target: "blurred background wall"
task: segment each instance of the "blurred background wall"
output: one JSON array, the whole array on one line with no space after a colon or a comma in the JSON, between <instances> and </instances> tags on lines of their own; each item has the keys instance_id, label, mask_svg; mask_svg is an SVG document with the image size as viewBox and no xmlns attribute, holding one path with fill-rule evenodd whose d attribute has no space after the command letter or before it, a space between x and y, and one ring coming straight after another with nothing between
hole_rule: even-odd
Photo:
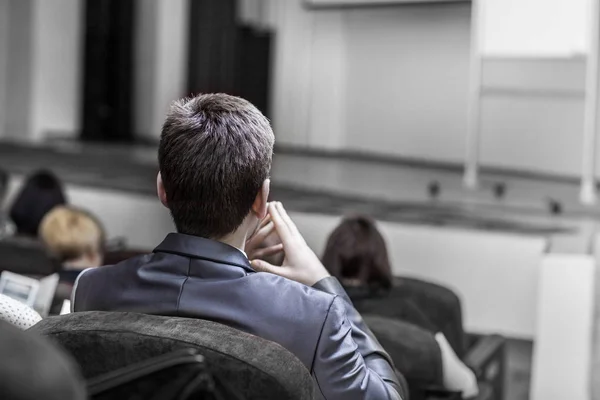
<instances>
[{"instance_id":1,"label":"blurred background wall","mask_svg":"<svg viewBox=\"0 0 600 400\"><path fill-rule=\"evenodd\" d=\"M394 7L309 10L300 1L246 0L238 10L240 20L274 32L271 55L270 114L275 126L279 145L331 151L346 151L461 165L465 149L471 3L409 5ZM518 39L528 27L526 16L513 23L513 34L498 34L516 3L512 1L497 2L489 11L495 15L484 38L484 62L481 159L485 166L571 177L577 177L581 168L583 117L586 26L579 23L585 0L565 14L559 0L554 8L547 5L547 22L542 21L537 44ZM0 6L8 9L10 17L1 12L0 29L0 52L11 51L12 57L0 57L0 84L0 136L23 140L42 140L48 137L77 137L81 131L82 23L83 1L67 0L5 0ZM157 140L163 114L171 100L187 94L189 21L188 0L165 1L147 0L136 5L135 49L134 134L146 140Z\"/></svg>"}]
</instances>

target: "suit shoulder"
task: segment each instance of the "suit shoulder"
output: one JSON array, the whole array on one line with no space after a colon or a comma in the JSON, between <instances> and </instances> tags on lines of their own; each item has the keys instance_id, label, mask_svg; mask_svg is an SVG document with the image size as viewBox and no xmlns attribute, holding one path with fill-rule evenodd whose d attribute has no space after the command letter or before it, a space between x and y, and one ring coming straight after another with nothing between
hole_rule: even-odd
<instances>
[{"instance_id":1,"label":"suit shoulder","mask_svg":"<svg viewBox=\"0 0 600 400\"><path fill-rule=\"evenodd\" d=\"M86 277L100 276L110 275L119 271L120 270L130 268L136 268L143 264L147 263L151 256L151 254L146 254L137 256L127 259L115 264L109 265L104 265L100 267L94 268L90 268L86 270Z\"/></svg>"},{"instance_id":2,"label":"suit shoulder","mask_svg":"<svg viewBox=\"0 0 600 400\"><path fill-rule=\"evenodd\" d=\"M295 295L310 298L316 301L323 301L330 303L338 296L305 285L289 279L273 274L261 272L258 272L248 276L252 279L269 286L276 286L279 291L284 291L291 295Z\"/></svg>"}]
</instances>

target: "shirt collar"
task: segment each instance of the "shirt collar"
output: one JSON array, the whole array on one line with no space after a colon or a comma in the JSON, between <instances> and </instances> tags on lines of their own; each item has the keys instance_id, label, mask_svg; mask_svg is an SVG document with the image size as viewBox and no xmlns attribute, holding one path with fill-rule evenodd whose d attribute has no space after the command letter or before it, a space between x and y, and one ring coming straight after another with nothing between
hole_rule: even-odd
<instances>
[{"instance_id":1,"label":"shirt collar","mask_svg":"<svg viewBox=\"0 0 600 400\"><path fill-rule=\"evenodd\" d=\"M253 272L246 254L242 250L224 243L204 238L178 233L170 233L154 250L154 252L169 253L191 258L201 259L228 264L240 267Z\"/></svg>"}]
</instances>

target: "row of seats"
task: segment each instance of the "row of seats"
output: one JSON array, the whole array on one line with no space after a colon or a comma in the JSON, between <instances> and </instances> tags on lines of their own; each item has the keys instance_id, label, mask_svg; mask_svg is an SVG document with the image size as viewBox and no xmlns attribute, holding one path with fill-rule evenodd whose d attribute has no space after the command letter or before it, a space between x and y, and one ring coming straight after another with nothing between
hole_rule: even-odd
<instances>
[{"instance_id":1,"label":"row of seats","mask_svg":"<svg viewBox=\"0 0 600 400\"><path fill-rule=\"evenodd\" d=\"M74 355L84 369L83 373L86 378L103 379L104 374L118 376L122 368L128 371L135 366L146 369L146 362L153 365L156 357L169 357L171 350L153 351L142 343L113 343L114 348L108 348L94 341L99 335L93 331L99 321L126 322L131 318L131 326L116 326L112 328L110 322L102 322L103 332L133 330L132 335L141 322L146 320L149 326L158 326L157 321L150 321L155 317L135 315L120 316L98 315L91 313L79 313L72 316L53 317L45 320L33 330L53 337L57 331L61 333L57 339ZM402 376L406 378L411 399L461 398L459 393L446 390L442 384L442 354L433 334L413 324L397 318L377 300L373 307L364 307L363 316L371 329L393 359ZM504 340L497 336L468 336L465 344L466 350L462 356L464 362L476 373L480 389L479 399L502 399L504 379ZM34 277L42 277L60 270L60 265L37 240L20 236L12 236L0 240L0 272L4 270ZM391 294L391 298L409 295L418 297L424 284L431 289L431 284L396 278L395 290L399 296ZM106 253L107 264L113 264L146 252L126 249L117 249ZM102 358L92 351L102 349L99 354L118 354L131 356L118 363L103 367L96 357ZM57 313L60 307L55 306L70 298L72 286L66 287L58 287L53 314ZM232 328L212 325L206 321L188 320L183 322L210 326L215 331ZM209 345L204 342L201 346L193 346L187 349L205 356ZM157 331L157 338L174 340L172 328L164 331ZM86 369L93 365L99 367L91 372ZM239 354L229 354L234 359L239 359ZM249 393L249 389L244 387L242 392ZM199 332L199 328L195 326L192 331ZM238 332L243 338L248 335ZM182 346L173 349L185 350ZM294 357L281 348L288 356ZM197 340L207 340L198 336ZM139 349L148 349L141 353ZM133 352L133 347L139 351Z\"/></svg>"},{"instance_id":2,"label":"row of seats","mask_svg":"<svg viewBox=\"0 0 600 400\"><path fill-rule=\"evenodd\" d=\"M304 400L317 398L309 372L295 356L277 344L211 321L128 313L82 312L45 319L30 329L28 333L46 337L59 344L76 362L79 370L52 383L58 387L68 387L73 377L82 376L85 380L90 397L94 399L132 399L137 398L163 400L176 399L277 399ZM490 337L479 341L466 358L485 385L481 386L480 399L502 399L502 338ZM406 368L406 347L399 338L403 337L407 328L400 322L377 316L365 316L368 322L399 368ZM438 387L423 387L421 397L427 399L460 399L460 394L447 392ZM17 341L17 337L9 338L4 332L1 347L7 347L7 339ZM75 391L65 400L85 398ZM0 377L5 382L6 375ZM29 360L34 363L40 360Z\"/></svg>"},{"instance_id":3,"label":"row of seats","mask_svg":"<svg viewBox=\"0 0 600 400\"><path fill-rule=\"evenodd\" d=\"M349 216L332 232L321 259L310 249L282 204L268 198L274 136L268 120L248 101L224 94L207 94L177 101L167 116L161 136L157 182L158 199L168 207L178 232L169 234L151 253L137 257L102 261L107 241L100 222L87 212L68 205L58 178L46 171L27 178L9 212L15 232L1 235L7 260L4 270L37 277L58 271L61 282L70 286L73 313L45 318L24 334L51 337L73 358L92 398L155 398L334 399L353 398L490 400L502 398L503 339L499 337L473 337L464 333L460 300L453 290L427 282L393 276L385 242L374 221L365 216Z\"/></svg>"},{"instance_id":4,"label":"row of seats","mask_svg":"<svg viewBox=\"0 0 600 400\"><path fill-rule=\"evenodd\" d=\"M106 374L120 375L116 371L137 365L141 362L140 368L146 368L144 362L153 363L156 357L167 357L173 351L190 349L210 360L206 355L215 351L231 360L243 360L242 364L248 362L243 358L256 353L255 348L244 348L240 343L256 343L264 340L212 322L134 314L118 315L110 313L78 313L48 318L33 328L34 332L53 337L73 355L83 369L83 377L101 379ZM442 363L441 354L432 334L426 332L413 324L386 316L387 312L376 315L377 309L372 309L370 314L362 314L368 325L394 360L397 368L407 380L411 399L461 398L459 394L446 391L439 385L432 385L441 373ZM504 339L498 336L486 336L468 335L465 354L462 359L476 374L479 381L480 391L479 399L503 399L504 373ZM0 260L12 260L7 264L2 262L0 268L41 277L52 270L43 270L50 266L50 259L34 241L11 238L0 241L0 254L10 255ZM272 343L261 348L277 348L279 356L273 357L269 356L261 359L262 367L273 371L281 369L268 367L275 360L287 360L291 357L298 364L294 356L276 344ZM310 398L300 389L302 384L295 385L298 374L294 373L288 377L279 377L281 381L293 386L290 393L300 393L291 397L279 397L280 393L275 393L272 398ZM110 261L116 263L142 252L133 250L119 250L108 254ZM165 339L179 344L158 349L152 348L154 341L164 343ZM218 370L226 377L225 381L232 382L228 374L239 370L238 366L229 372ZM252 389L242 385L239 389L248 396ZM181 337L182 332L195 332L191 336ZM133 341L117 340L128 335ZM147 336L150 327L153 331L153 336ZM405 340L416 337L416 342ZM306 368L300 368L306 376ZM268 376L259 379L274 379ZM261 381L255 377L251 381ZM43 267L37 270L36 265Z\"/></svg>"}]
</instances>

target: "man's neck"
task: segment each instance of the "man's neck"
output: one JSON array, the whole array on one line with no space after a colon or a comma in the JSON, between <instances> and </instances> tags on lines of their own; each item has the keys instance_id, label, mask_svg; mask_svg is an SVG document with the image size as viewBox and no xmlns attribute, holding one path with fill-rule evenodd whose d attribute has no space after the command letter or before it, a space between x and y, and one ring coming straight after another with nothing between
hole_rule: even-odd
<instances>
[{"instance_id":1,"label":"man's neck","mask_svg":"<svg viewBox=\"0 0 600 400\"><path fill-rule=\"evenodd\" d=\"M238 249L243 252L245 252L245 246L247 238L247 232L241 229L236 231L231 234L216 240L223 243L227 244Z\"/></svg>"}]
</instances>

